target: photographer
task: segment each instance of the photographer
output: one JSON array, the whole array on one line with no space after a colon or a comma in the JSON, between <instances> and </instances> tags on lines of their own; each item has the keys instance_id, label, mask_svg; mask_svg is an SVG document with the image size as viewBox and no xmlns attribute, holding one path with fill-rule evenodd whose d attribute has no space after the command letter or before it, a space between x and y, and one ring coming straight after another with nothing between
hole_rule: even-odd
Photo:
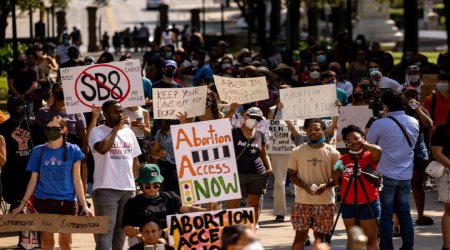
<instances>
[{"instance_id":1,"label":"photographer","mask_svg":"<svg viewBox=\"0 0 450 250\"><path fill-rule=\"evenodd\" d=\"M356 225L355 218L358 218L361 227L368 239L367 244L367 249L372 250L379 250L377 236L378 230L377 222L381 213L381 207L377 187L379 183L378 179L373 176L372 172L377 168L377 164L381 157L382 149L376 145L365 142L365 134L360 128L350 125L342 130L342 135L345 143L350 152L341 156L341 160L342 164L335 164L334 174L339 174L341 182L340 196L343 197L342 215L347 234L351 228ZM362 178L352 180L351 185L346 195L345 193L349 185L349 181L353 174L354 165L357 160L358 175L360 175L361 171L372 174L373 177L366 178L366 175L362 175ZM355 198L354 187L359 180L361 180L357 186L357 194ZM354 203L358 203L358 209L355 210ZM373 213L369 210L371 206ZM367 199L364 192L368 195Z\"/></svg>"},{"instance_id":2,"label":"photographer","mask_svg":"<svg viewBox=\"0 0 450 250\"><path fill-rule=\"evenodd\" d=\"M367 137L367 141L372 144L376 144L383 148L383 153L380 160L378 169L382 176L383 188L380 192L381 207L383 212L381 216L380 225L385 245L385 249L393 249L392 234L392 220L395 206L401 229L401 234L403 242L402 249L413 249L414 241L414 237L413 224L410 211L409 197L411 190L411 182L413 171L413 162L414 154L413 149L418 137L419 131L419 126L418 121L414 118L405 114L403 103L403 94L392 90L385 90L381 96L381 102L385 117L374 122L369 131Z\"/></svg>"}]
</instances>

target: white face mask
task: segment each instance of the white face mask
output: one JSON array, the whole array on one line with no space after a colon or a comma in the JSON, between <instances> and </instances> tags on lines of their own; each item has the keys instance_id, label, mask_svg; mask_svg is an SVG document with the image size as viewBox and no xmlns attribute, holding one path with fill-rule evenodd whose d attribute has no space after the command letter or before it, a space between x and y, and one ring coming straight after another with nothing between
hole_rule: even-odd
<instances>
[{"instance_id":1,"label":"white face mask","mask_svg":"<svg viewBox=\"0 0 450 250\"><path fill-rule=\"evenodd\" d=\"M359 154L363 152L363 148L361 148L361 149L357 151L349 150L349 153L352 154Z\"/></svg>"},{"instance_id":2,"label":"white face mask","mask_svg":"<svg viewBox=\"0 0 450 250\"><path fill-rule=\"evenodd\" d=\"M309 73L310 78L314 79L318 79L320 76L320 72L316 71L313 71Z\"/></svg>"},{"instance_id":3,"label":"white face mask","mask_svg":"<svg viewBox=\"0 0 450 250\"><path fill-rule=\"evenodd\" d=\"M257 124L257 120L255 119L248 119L245 121L245 125L248 129L252 129L255 128Z\"/></svg>"},{"instance_id":4,"label":"white face mask","mask_svg":"<svg viewBox=\"0 0 450 250\"><path fill-rule=\"evenodd\" d=\"M448 84L443 82L438 82L436 85L436 90L437 88L439 92L443 93L447 92L448 88Z\"/></svg>"},{"instance_id":5,"label":"white face mask","mask_svg":"<svg viewBox=\"0 0 450 250\"><path fill-rule=\"evenodd\" d=\"M197 60L193 60L192 59L191 64L193 67L197 67L199 65L199 61Z\"/></svg>"},{"instance_id":6,"label":"white face mask","mask_svg":"<svg viewBox=\"0 0 450 250\"><path fill-rule=\"evenodd\" d=\"M418 75L409 75L409 77L410 81L415 83L419 81L420 80L420 76Z\"/></svg>"}]
</instances>

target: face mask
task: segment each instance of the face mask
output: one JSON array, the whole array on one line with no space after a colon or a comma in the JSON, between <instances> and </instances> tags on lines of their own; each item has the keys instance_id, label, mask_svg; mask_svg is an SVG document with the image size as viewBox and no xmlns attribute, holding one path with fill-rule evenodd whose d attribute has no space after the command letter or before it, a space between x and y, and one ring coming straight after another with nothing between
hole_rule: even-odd
<instances>
[{"instance_id":1,"label":"face mask","mask_svg":"<svg viewBox=\"0 0 450 250\"><path fill-rule=\"evenodd\" d=\"M45 131L46 136L49 141L54 141L58 139L62 136L61 129L57 129L53 130L53 129L46 128Z\"/></svg>"},{"instance_id":2,"label":"face mask","mask_svg":"<svg viewBox=\"0 0 450 250\"><path fill-rule=\"evenodd\" d=\"M316 71L311 72L309 74L310 78L314 79L318 79L320 76L320 72Z\"/></svg>"},{"instance_id":3,"label":"face mask","mask_svg":"<svg viewBox=\"0 0 450 250\"><path fill-rule=\"evenodd\" d=\"M43 51L36 51L36 55L38 56L42 56L43 55Z\"/></svg>"},{"instance_id":4,"label":"face mask","mask_svg":"<svg viewBox=\"0 0 450 250\"><path fill-rule=\"evenodd\" d=\"M414 83L419 81L420 80L420 76L418 75L409 75L409 78L411 82L415 82Z\"/></svg>"},{"instance_id":5,"label":"face mask","mask_svg":"<svg viewBox=\"0 0 450 250\"><path fill-rule=\"evenodd\" d=\"M244 57L243 59L243 63L250 64L252 61L252 57Z\"/></svg>"},{"instance_id":6,"label":"face mask","mask_svg":"<svg viewBox=\"0 0 450 250\"><path fill-rule=\"evenodd\" d=\"M171 78L174 76L174 71L170 70L166 70L164 74L166 77Z\"/></svg>"},{"instance_id":7,"label":"face mask","mask_svg":"<svg viewBox=\"0 0 450 250\"><path fill-rule=\"evenodd\" d=\"M280 47L277 49L279 53L281 53L286 51L286 47Z\"/></svg>"},{"instance_id":8,"label":"face mask","mask_svg":"<svg viewBox=\"0 0 450 250\"><path fill-rule=\"evenodd\" d=\"M231 67L231 64L227 63L226 64L222 64L221 68L222 66L222 69L225 69Z\"/></svg>"},{"instance_id":9,"label":"face mask","mask_svg":"<svg viewBox=\"0 0 450 250\"><path fill-rule=\"evenodd\" d=\"M197 60L193 60L192 59L191 64L193 67L197 67L199 65L199 61Z\"/></svg>"},{"instance_id":10,"label":"face mask","mask_svg":"<svg viewBox=\"0 0 450 250\"><path fill-rule=\"evenodd\" d=\"M63 44L67 46L68 45L70 44L70 40L68 39L63 39Z\"/></svg>"},{"instance_id":11,"label":"face mask","mask_svg":"<svg viewBox=\"0 0 450 250\"><path fill-rule=\"evenodd\" d=\"M52 93L54 94L53 95L55 99L59 101L63 101L64 100L64 96L63 91L56 91Z\"/></svg>"},{"instance_id":12,"label":"face mask","mask_svg":"<svg viewBox=\"0 0 450 250\"><path fill-rule=\"evenodd\" d=\"M326 60L326 55L320 55L316 56L316 62L320 64L321 63L325 62Z\"/></svg>"},{"instance_id":13,"label":"face mask","mask_svg":"<svg viewBox=\"0 0 450 250\"><path fill-rule=\"evenodd\" d=\"M448 88L448 84L447 83L439 82L436 84L436 88L437 88L439 92L443 93L447 92Z\"/></svg>"},{"instance_id":14,"label":"face mask","mask_svg":"<svg viewBox=\"0 0 450 250\"><path fill-rule=\"evenodd\" d=\"M308 136L307 135L306 140L307 142L313 145L318 145L325 142L325 138L323 137L320 139L316 141L312 141L310 137Z\"/></svg>"},{"instance_id":15,"label":"face mask","mask_svg":"<svg viewBox=\"0 0 450 250\"><path fill-rule=\"evenodd\" d=\"M166 59L168 59L172 58L172 52L165 52L164 55Z\"/></svg>"},{"instance_id":16,"label":"face mask","mask_svg":"<svg viewBox=\"0 0 450 250\"><path fill-rule=\"evenodd\" d=\"M357 151L349 150L349 153L352 154L359 154L363 152L363 148L361 148L361 149Z\"/></svg>"},{"instance_id":17,"label":"face mask","mask_svg":"<svg viewBox=\"0 0 450 250\"><path fill-rule=\"evenodd\" d=\"M354 99L359 100L365 99L364 98L364 94L360 93L354 93L353 95Z\"/></svg>"},{"instance_id":18,"label":"face mask","mask_svg":"<svg viewBox=\"0 0 450 250\"><path fill-rule=\"evenodd\" d=\"M379 71L379 68L372 67L374 68L370 68L368 69L369 73L369 74L375 71Z\"/></svg>"},{"instance_id":19,"label":"face mask","mask_svg":"<svg viewBox=\"0 0 450 250\"><path fill-rule=\"evenodd\" d=\"M257 124L257 120L255 119L248 119L245 121L245 125L248 129L252 129L255 128Z\"/></svg>"}]
</instances>

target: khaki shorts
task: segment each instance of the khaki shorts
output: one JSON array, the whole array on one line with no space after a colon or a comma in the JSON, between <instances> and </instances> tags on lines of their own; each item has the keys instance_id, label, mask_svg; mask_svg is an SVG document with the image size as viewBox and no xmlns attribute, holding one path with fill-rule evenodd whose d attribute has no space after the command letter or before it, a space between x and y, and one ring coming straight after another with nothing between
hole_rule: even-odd
<instances>
[{"instance_id":1,"label":"khaki shorts","mask_svg":"<svg viewBox=\"0 0 450 250\"><path fill-rule=\"evenodd\" d=\"M447 203L450 202L450 170L448 169L446 169L443 175L437 179L438 191L440 201L443 202Z\"/></svg>"},{"instance_id":2,"label":"khaki shorts","mask_svg":"<svg viewBox=\"0 0 450 250\"><path fill-rule=\"evenodd\" d=\"M317 205L307 204L293 203L291 207L291 223L295 231L306 231L312 228L314 232L323 234L327 234L331 231L333 224L335 208L335 204L329 204Z\"/></svg>"}]
</instances>

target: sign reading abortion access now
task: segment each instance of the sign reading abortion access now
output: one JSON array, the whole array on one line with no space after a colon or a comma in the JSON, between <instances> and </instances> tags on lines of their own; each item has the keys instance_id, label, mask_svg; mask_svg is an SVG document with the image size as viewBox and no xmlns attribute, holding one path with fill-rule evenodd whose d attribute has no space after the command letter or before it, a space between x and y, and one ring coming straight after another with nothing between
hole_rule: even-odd
<instances>
[{"instance_id":1,"label":"sign reading abortion access now","mask_svg":"<svg viewBox=\"0 0 450 250\"><path fill-rule=\"evenodd\" d=\"M226 102L230 104L233 103L243 104L248 103L269 99L268 89L266 79L265 77L243 78L231 78L218 76L214 75L214 81L218 91L221 100Z\"/></svg>"},{"instance_id":2,"label":"sign reading abortion access now","mask_svg":"<svg viewBox=\"0 0 450 250\"><path fill-rule=\"evenodd\" d=\"M104 102L108 100L116 100L120 102L123 107L140 106L145 104L145 96L144 98L141 70L139 60L129 60L131 61L114 62L114 63L64 68L60 70L61 77L64 94L64 100L67 114L89 112L92 110L92 106L101 107Z\"/></svg>"},{"instance_id":3,"label":"sign reading abortion access now","mask_svg":"<svg viewBox=\"0 0 450 250\"><path fill-rule=\"evenodd\" d=\"M176 125L171 125L171 132L179 181L181 197L183 205L207 203L241 198L241 194L238 175L233 141L231 131L230 119L220 119L208 121Z\"/></svg>"},{"instance_id":4,"label":"sign reading abortion access now","mask_svg":"<svg viewBox=\"0 0 450 250\"><path fill-rule=\"evenodd\" d=\"M169 243L176 249L197 249L220 250L221 244L220 245L223 227L236 224L243 224L254 230L255 230L255 217L253 208L239 208L237 209L230 209L218 211L213 211L190 213L184 214L168 215L167 219L169 231Z\"/></svg>"}]
</instances>

